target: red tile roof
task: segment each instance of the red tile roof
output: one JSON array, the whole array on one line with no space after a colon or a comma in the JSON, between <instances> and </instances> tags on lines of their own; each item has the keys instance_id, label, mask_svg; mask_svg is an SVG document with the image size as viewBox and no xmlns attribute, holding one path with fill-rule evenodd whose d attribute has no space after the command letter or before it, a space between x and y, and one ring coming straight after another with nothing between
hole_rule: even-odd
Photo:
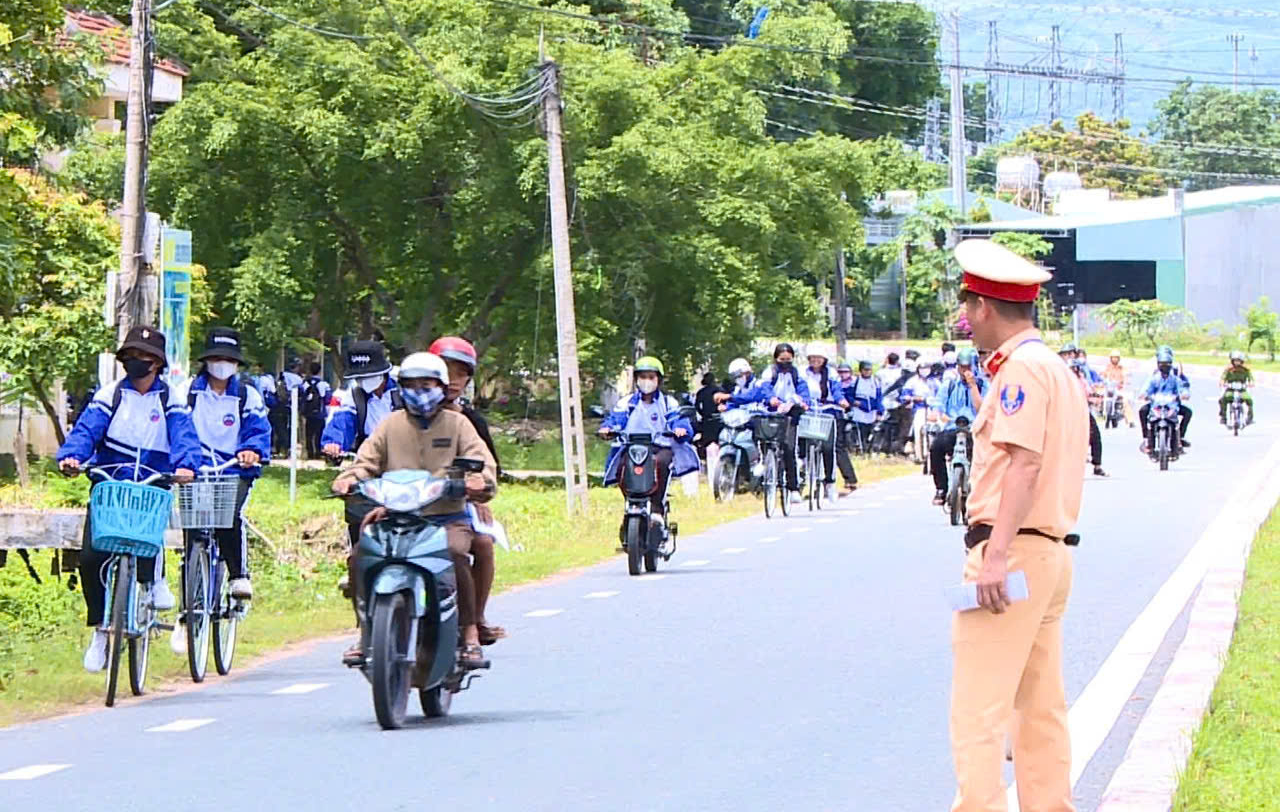
<instances>
[{"instance_id":1,"label":"red tile roof","mask_svg":"<svg viewBox=\"0 0 1280 812\"><path fill-rule=\"evenodd\" d=\"M84 33L97 36L102 42L109 62L128 65L130 53L128 30L124 25L112 17L103 13L69 9L66 13L66 29L68 33ZM176 75L185 77L190 75L190 69L179 61L171 59L159 59L154 63L157 69Z\"/></svg>"}]
</instances>

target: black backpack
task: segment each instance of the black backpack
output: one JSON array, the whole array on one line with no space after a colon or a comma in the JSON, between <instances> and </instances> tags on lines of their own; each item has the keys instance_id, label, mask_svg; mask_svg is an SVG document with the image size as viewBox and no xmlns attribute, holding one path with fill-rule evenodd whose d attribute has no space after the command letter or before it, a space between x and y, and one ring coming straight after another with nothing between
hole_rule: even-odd
<instances>
[{"instance_id":1,"label":"black backpack","mask_svg":"<svg viewBox=\"0 0 1280 812\"><path fill-rule=\"evenodd\" d=\"M355 449L359 447L367 437L364 431L367 415L368 394L361 386L353 385L350 389L356 412L355 435L356 433ZM398 388L390 390L392 402L392 411L403 410L403 398Z\"/></svg>"},{"instance_id":2,"label":"black backpack","mask_svg":"<svg viewBox=\"0 0 1280 812\"><path fill-rule=\"evenodd\" d=\"M321 419L324 415L325 401L319 388L319 378L310 377L303 382L299 408L300 414L308 420Z\"/></svg>"}]
</instances>

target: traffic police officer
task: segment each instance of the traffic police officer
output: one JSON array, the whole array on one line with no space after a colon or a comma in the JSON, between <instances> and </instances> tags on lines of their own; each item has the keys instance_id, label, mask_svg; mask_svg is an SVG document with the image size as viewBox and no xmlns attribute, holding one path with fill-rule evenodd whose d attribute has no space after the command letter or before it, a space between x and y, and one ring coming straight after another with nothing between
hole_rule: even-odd
<instances>
[{"instance_id":1,"label":"traffic police officer","mask_svg":"<svg viewBox=\"0 0 1280 812\"><path fill-rule=\"evenodd\" d=\"M1083 391L1066 365L1042 342L1031 317L1040 286L1051 275L994 242L968 239L957 246L954 253L965 274L962 296L976 346L996 350L985 364L991 386L974 423L975 452L964 579L976 583L980 609L956 613L953 620L954 665L951 716L952 747L958 787L953 812L1004 812L1006 795L1002 772L1005 734L1012 732L1016 781L1021 809L1043 812L1073 811L1067 709L1062 673L1061 624L1072 582L1072 560L1065 545L1079 540L1070 534L1079 515L1088 437L1087 425L1078 417L1086 407ZM1025 572L1030 599L1010 603L1006 585L1009 572Z\"/></svg>"}]
</instances>

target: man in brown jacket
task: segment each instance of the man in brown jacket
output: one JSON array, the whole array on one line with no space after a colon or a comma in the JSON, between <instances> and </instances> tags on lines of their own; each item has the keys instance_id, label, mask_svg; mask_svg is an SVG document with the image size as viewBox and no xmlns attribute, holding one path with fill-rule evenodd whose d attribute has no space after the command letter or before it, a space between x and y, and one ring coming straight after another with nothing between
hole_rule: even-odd
<instances>
[{"instance_id":1,"label":"man in brown jacket","mask_svg":"<svg viewBox=\"0 0 1280 812\"><path fill-rule=\"evenodd\" d=\"M358 481L374 478L392 470L424 470L443 477L456 457L484 460L484 472L466 475L466 499L442 499L424 508L424 515L440 517L445 522L448 544L454 560L458 593L458 607L463 634L461 661L464 667L485 667L484 655L480 646L476 612L476 588L472 576L470 556L476 535L466 514L466 501L487 502L496 493L496 466L491 454L468 419L460 413L443 409L448 373L443 359L431 353L413 353L401 365L398 382L403 394L404 408L385 419L361 446L355 463L333 482L333 492L347 495ZM387 514L382 507L371 511L365 522L376 522ZM351 582L360 588L354 573L350 573Z\"/></svg>"}]
</instances>

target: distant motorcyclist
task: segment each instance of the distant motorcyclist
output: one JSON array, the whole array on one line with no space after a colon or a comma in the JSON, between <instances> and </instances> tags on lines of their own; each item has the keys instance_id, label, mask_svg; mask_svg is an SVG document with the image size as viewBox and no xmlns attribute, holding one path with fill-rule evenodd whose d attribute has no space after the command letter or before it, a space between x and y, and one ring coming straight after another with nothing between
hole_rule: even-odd
<instances>
[{"instance_id":1,"label":"distant motorcyclist","mask_svg":"<svg viewBox=\"0 0 1280 812\"><path fill-rule=\"evenodd\" d=\"M1225 425L1226 421L1226 410L1230 398L1225 389L1229 383L1243 383L1247 389L1240 395L1247 408L1247 423L1251 425L1254 421L1254 410L1253 401L1248 389L1254 385L1254 378L1252 372L1246 366L1244 353L1240 351L1232 351L1229 356L1230 364L1223 373L1220 380L1220 386L1225 390L1219 400L1220 422Z\"/></svg>"},{"instance_id":2,"label":"distant motorcyclist","mask_svg":"<svg viewBox=\"0 0 1280 812\"><path fill-rule=\"evenodd\" d=\"M954 452L957 433L956 419L964 417L972 424L981 408L983 399L987 391L987 381L975 373L976 351L968 348L957 354L957 363L954 377L942 384L940 392L944 428L934 441L930 453L931 457L930 464L936 491L933 503L940 506L945 503L948 478L946 458Z\"/></svg>"},{"instance_id":3,"label":"distant motorcyclist","mask_svg":"<svg viewBox=\"0 0 1280 812\"><path fill-rule=\"evenodd\" d=\"M1109 354L1109 362L1100 375L1104 382L1115 386L1116 396L1121 399L1126 421L1131 429L1134 424L1134 419L1131 402L1126 394L1128 383L1128 375L1121 361L1121 353L1113 348Z\"/></svg>"},{"instance_id":4,"label":"distant motorcyclist","mask_svg":"<svg viewBox=\"0 0 1280 812\"><path fill-rule=\"evenodd\" d=\"M1184 402L1189 397L1190 387L1185 378L1174 372L1174 361L1172 351L1163 347L1157 354L1157 371L1149 380L1141 397L1143 404L1139 410L1140 427L1143 433L1143 453L1150 453L1150 442L1148 421L1150 410L1150 400L1157 394L1171 394L1178 400L1180 417L1180 434L1182 448L1189 448L1185 435L1193 412Z\"/></svg>"}]
</instances>

